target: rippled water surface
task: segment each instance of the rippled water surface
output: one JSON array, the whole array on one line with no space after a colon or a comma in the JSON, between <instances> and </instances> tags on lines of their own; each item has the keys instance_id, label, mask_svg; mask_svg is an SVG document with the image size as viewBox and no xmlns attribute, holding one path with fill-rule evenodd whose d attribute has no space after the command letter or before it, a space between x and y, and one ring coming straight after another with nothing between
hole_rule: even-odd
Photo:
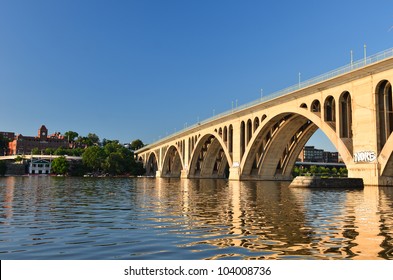
<instances>
[{"instance_id":1,"label":"rippled water surface","mask_svg":"<svg viewBox=\"0 0 393 280\"><path fill-rule=\"evenodd\" d=\"M301 259L393 259L393 188L369 187L360 190L340 189L308 189L288 188L288 183L266 182L230 182L223 180L197 180L110 178L6 177L0 179L1 216L0 221L0 259Z\"/></svg>"}]
</instances>

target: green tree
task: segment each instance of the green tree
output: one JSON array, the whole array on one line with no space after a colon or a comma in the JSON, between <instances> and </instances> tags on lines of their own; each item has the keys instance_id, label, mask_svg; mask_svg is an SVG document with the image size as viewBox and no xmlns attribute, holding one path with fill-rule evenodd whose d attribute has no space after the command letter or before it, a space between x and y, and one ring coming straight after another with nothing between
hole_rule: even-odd
<instances>
[{"instance_id":1,"label":"green tree","mask_svg":"<svg viewBox=\"0 0 393 280\"><path fill-rule=\"evenodd\" d=\"M39 148L36 147L32 149L31 152L33 155L37 155L41 154L41 150L40 152Z\"/></svg>"},{"instance_id":2,"label":"green tree","mask_svg":"<svg viewBox=\"0 0 393 280\"><path fill-rule=\"evenodd\" d=\"M133 161L132 165L131 166L130 175L138 176L141 175L145 174L146 171L144 167L142 162Z\"/></svg>"},{"instance_id":3,"label":"green tree","mask_svg":"<svg viewBox=\"0 0 393 280\"><path fill-rule=\"evenodd\" d=\"M70 149L69 151L69 155L78 156L82 156L82 155L84 151L84 149L80 148L73 148L75 149Z\"/></svg>"},{"instance_id":4,"label":"green tree","mask_svg":"<svg viewBox=\"0 0 393 280\"><path fill-rule=\"evenodd\" d=\"M24 159L24 157L19 155L13 160L16 162L17 162L21 163Z\"/></svg>"},{"instance_id":5,"label":"green tree","mask_svg":"<svg viewBox=\"0 0 393 280\"><path fill-rule=\"evenodd\" d=\"M69 164L65 157L63 156L56 158L52 161L52 165L51 168L53 173L58 174L64 175L68 173L69 168Z\"/></svg>"},{"instance_id":6,"label":"green tree","mask_svg":"<svg viewBox=\"0 0 393 280\"><path fill-rule=\"evenodd\" d=\"M292 172L293 177L299 176L300 175L300 171L299 167L295 166Z\"/></svg>"},{"instance_id":7,"label":"green tree","mask_svg":"<svg viewBox=\"0 0 393 280\"><path fill-rule=\"evenodd\" d=\"M104 150L107 156L111 154L111 153L120 152L120 145L119 143L104 139L105 143Z\"/></svg>"},{"instance_id":8,"label":"green tree","mask_svg":"<svg viewBox=\"0 0 393 280\"><path fill-rule=\"evenodd\" d=\"M89 138L85 137L79 136L76 141L76 142L86 146L89 147L93 145L93 143Z\"/></svg>"},{"instance_id":9,"label":"green tree","mask_svg":"<svg viewBox=\"0 0 393 280\"><path fill-rule=\"evenodd\" d=\"M131 169L133 162L133 156L131 152L122 145L117 142L119 141L107 141L104 147L105 155L106 153L106 158L104 164L104 170L112 175L119 175L129 173Z\"/></svg>"},{"instance_id":10,"label":"green tree","mask_svg":"<svg viewBox=\"0 0 393 280\"><path fill-rule=\"evenodd\" d=\"M63 156L68 154L68 150L67 149L63 147L61 147L57 148L54 152L54 155L58 155Z\"/></svg>"},{"instance_id":11,"label":"green tree","mask_svg":"<svg viewBox=\"0 0 393 280\"><path fill-rule=\"evenodd\" d=\"M70 165L68 174L71 176L83 176L88 171L82 161L72 161Z\"/></svg>"},{"instance_id":12,"label":"green tree","mask_svg":"<svg viewBox=\"0 0 393 280\"><path fill-rule=\"evenodd\" d=\"M137 140L132 141L130 145L131 150L135 151L145 146L143 142L139 139L135 139Z\"/></svg>"},{"instance_id":13,"label":"green tree","mask_svg":"<svg viewBox=\"0 0 393 280\"><path fill-rule=\"evenodd\" d=\"M92 171L100 171L106 158L106 155L103 149L97 146L91 146L87 148L86 148L82 156L82 160L85 166Z\"/></svg>"},{"instance_id":14,"label":"green tree","mask_svg":"<svg viewBox=\"0 0 393 280\"><path fill-rule=\"evenodd\" d=\"M66 139L70 142L72 142L76 140L79 135L77 132L71 131L67 131L69 132L65 132L64 135L65 139Z\"/></svg>"},{"instance_id":15,"label":"green tree","mask_svg":"<svg viewBox=\"0 0 393 280\"><path fill-rule=\"evenodd\" d=\"M119 141L117 140L111 140L104 138L102 142L102 146L104 147L109 144L112 143L119 144Z\"/></svg>"},{"instance_id":16,"label":"green tree","mask_svg":"<svg viewBox=\"0 0 393 280\"><path fill-rule=\"evenodd\" d=\"M317 166L313 165L311 166L309 172L310 170L311 175L315 175L317 172Z\"/></svg>"},{"instance_id":17,"label":"green tree","mask_svg":"<svg viewBox=\"0 0 393 280\"><path fill-rule=\"evenodd\" d=\"M342 167L339 169L340 176L342 177L346 177L348 174L348 170L346 168Z\"/></svg>"},{"instance_id":18,"label":"green tree","mask_svg":"<svg viewBox=\"0 0 393 280\"><path fill-rule=\"evenodd\" d=\"M54 155L55 153L55 149L53 148L47 148L44 150L44 154L49 155Z\"/></svg>"},{"instance_id":19,"label":"green tree","mask_svg":"<svg viewBox=\"0 0 393 280\"><path fill-rule=\"evenodd\" d=\"M93 133L89 133L87 137L93 144L99 144L99 137L97 135Z\"/></svg>"},{"instance_id":20,"label":"green tree","mask_svg":"<svg viewBox=\"0 0 393 280\"><path fill-rule=\"evenodd\" d=\"M124 174L125 172L126 167L124 164L124 163L123 159L119 153L110 153L106 158L104 162L104 170L108 173L112 175L117 175Z\"/></svg>"}]
</instances>

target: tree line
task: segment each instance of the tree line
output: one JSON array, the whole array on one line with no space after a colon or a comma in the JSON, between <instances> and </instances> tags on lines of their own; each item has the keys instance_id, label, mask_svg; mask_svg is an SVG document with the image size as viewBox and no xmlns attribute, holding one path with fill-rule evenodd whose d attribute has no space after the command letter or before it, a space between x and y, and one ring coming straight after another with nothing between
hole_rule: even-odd
<instances>
[{"instance_id":1,"label":"tree line","mask_svg":"<svg viewBox=\"0 0 393 280\"><path fill-rule=\"evenodd\" d=\"M103 139L102 143L95 134L90 134L86 137L79 137L77 133L71 131L64 134L71 144L75 144L74 148L69 149L61 148L56 149L53 153L55 155L64 155L53 160L52 165L52 172L56 174L78 176L89 174L93 175L102 175L104 174L113 176L124 175L138 176L144 174L145 170L142 163L135 160L134 151L144 146L144 143L139 139L133 141L126 147L117 140L111 140ZM82 162L70 162L66 160L65 155L82 156ZM80 143L83 143L84 148L80 148Z\"/></svg>"},{"instance_id":2,"label":"tree line","mask_svg":"<svg viewBox=\"0 0 393 280\"><path fill-rule=\"evenodd\" d=\"M86 148L81 156L82 156L82 161L74 162L67 161L65 156L63 156L56 158L52 161L52 172L56 174L78 176L89 174L94 175L100 175L105 174L113 176L124 175L131 175L135 176L139 175L143 175L145 171L142 163L135 160L133 152L117 142L110 142L103 146L91 146Z\"/></svg>"},{"instance_id":3,"label":"tree line","mask_svg":"<svg viewBox=\"0 0 393 280\"><path fill-rule=\"evenodd\" d=\"M337 168L335 167L331 168L320 166L313 165L308 168L306 167L301 167L295 166L292 172L293 177L300 176L312 176L331 177L347 177L348 175L348 170L344 167Z\"/></svg>"},{"instance_id":4,"label":"tree line","mask_svg":"<svg viewBox=\"0 0 393 280\"><path fill-rule=\"evenodd\" d=\"M113 140L103 139L101 142L97 135L93 133L89 133L86 137L80 136L77 132L69 131L63 134L68 141L70 148L60 147L56 149L50 148L42 150L35 148L30 152L34 155L57 155L61 156L52 161L51 169L52 173L57 174L75 176L81 176L86 174L99 175L105 174L113 176L124 175L143 175L145 171L142 163L135 160L134 155L134 151L143 147L145 145L139 138L126 145L122 145L118 140ZM65 156L78 156L82 157L82 161L68 161ZM5 174L6 170L5 162L0 161L0 175ZM4 148L8 145L7 141L1 137L0 145ZM24 157L18 157L15 161L21 161Z\"/></svg>"}]
</instances>

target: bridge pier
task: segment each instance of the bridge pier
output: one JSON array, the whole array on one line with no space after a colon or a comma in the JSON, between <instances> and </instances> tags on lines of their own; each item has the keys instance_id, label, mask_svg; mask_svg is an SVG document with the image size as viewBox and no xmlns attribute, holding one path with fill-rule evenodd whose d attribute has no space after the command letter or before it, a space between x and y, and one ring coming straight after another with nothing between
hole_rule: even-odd
<instances>
[{"instance_id":1,"label":"bridge pier","mask_svg":"<svg viewBox=\"0 0 393 280\"><path fill-rule=\"evenodd\" d=\"M183 169L182 171L181 169L181 174L180 178L183 179L188 179L189 177L189 173L187 169Z\"/></svg>"},{"instance_id":2,"label":"bridge pier","mask_svg":"<svg viewBox=\"0 0 393 280\"><path fill-rule=\"evenodd\" d=\"M229 180L234 181L240 181L241 179L241 172L240 167L231 167L229 170Z\"/></svg>"},{"instance_id":3,"label":"bridge pier","mask_svg":"<svg viewBox=\"0 0 393 280\"><path fill-rule=\"evenodd\" d=\"M159 170L157 170L155 176L157 178L162 178L162 172Z\"/></svg>"},{"instance_id":4,"label":"bridge pier","mask_svg":"<svg viewBox=\"0 0 393 280\"><path fill-rule=\"evenodd\" d=\"M364 183L364 185L375 186L389 186L393 185L393 177L387 176L383 176L379 175L381 172L379 164L376 161L375 163L371 163L367 164L366 163L358 164L352 164L347 166L348 172L348 177L351 178L362 178Z\"/></svg>"}]
</instances>

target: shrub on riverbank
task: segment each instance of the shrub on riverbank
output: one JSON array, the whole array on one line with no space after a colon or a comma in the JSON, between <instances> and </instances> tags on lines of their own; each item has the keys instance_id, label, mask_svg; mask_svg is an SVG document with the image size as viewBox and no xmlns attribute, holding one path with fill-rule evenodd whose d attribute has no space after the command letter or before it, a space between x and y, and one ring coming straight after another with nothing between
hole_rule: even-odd
<instances>
[{"instance_id":1,"label":"shrub on riverbank","mask_svg":"<svg viewBox=\"0 0 393 280\"><path fill-rule=\"evenodd\" d=\"M336 167L330 168L321 166L317 166L313 165L309 169L305 167L301 168L296 166L293 170L292 173L293 177L300 176L310 176L331 177L347 177L348 175L348 171L346 168L342 167L340 169L334 168Z\"/></svg>"},{"instance_id":2,"label":"shrub on riverbank","mask_svg":"<svg viewBox=\"0 0 393 280\"><path fill-rule=\"evenodd\" d=\"M135 161L133 152L123 146L116 141L111 141L106 143L104 147L95 146L89 147L85 150L82 156L83 163L87 170L94 173L100 173L109 174L113 176L129 174L130 175L143 175L145 172L141 163Z\"/></svg>"}]
</instances>

